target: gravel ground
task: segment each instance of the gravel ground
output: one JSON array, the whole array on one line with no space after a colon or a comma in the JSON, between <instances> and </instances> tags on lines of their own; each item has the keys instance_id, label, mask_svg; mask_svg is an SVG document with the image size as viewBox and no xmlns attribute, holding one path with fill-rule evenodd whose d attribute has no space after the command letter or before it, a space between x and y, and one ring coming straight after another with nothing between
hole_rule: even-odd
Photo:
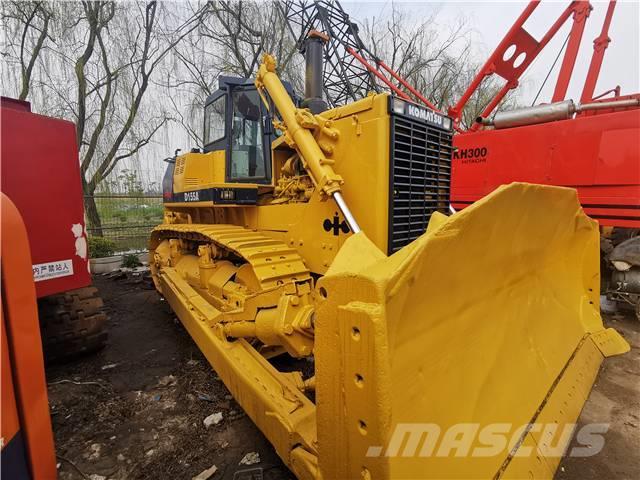
<instances>
[{"instance_id":1,"label":"gravel ground","mask_svg":"<svg viewBox=\"0 0 640 480\"><path fill-rule=\"evenodd\" d=\"M212 480L285 479L294 479L268 442L233 399L167 306L146 283L133 278L111 279L101 276L94 279L104 299L109 317L110 340L107 347L99 353L48 368L49 395L61 480L90 479L189 479L215 465L217 470ZM579 422L610 422L603 450L592 458L564 458L556 476L559 480L640 478L640 323L630 316L607 317L607 323L619 330L632 345L630 354L609 359L601 371L594 389ZM239 464L246 455L258 453L260 462L252 465ZM217 413L223 414L220 423L204 426L204 418Z\"/></svg>"}]
</instances>

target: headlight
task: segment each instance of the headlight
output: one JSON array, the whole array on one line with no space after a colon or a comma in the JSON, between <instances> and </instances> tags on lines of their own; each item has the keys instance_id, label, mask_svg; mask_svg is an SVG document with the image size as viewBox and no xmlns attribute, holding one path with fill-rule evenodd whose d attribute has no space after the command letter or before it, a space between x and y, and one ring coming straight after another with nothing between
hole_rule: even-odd
<instances>
[{"instance_id":1,"label":"headlight","mask_svg":"<svg viewBox=\"0 0 640 480\"><path fill-rule=\"evenodd\" d=\"M451 128L452 123L451 118L447 117L444 117L443 120L443 127L448 130L452 129Z\"/></svg>"}]
</instances>

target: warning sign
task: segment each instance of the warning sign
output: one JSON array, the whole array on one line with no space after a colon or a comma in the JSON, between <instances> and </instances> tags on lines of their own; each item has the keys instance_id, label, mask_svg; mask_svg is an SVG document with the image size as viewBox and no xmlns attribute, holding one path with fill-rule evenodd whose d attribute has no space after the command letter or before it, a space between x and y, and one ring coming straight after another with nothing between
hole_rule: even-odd
<instances>
[{"instance_id":1,"label":"warning sign","mask_svg":"<svg viewBox=\"0 0 640 480\"><path fill-rule=\"evenodd\" d=\"M35 282L66 276L73 275L73 270L72 259L64 260L46 263L38 264L32 266L34 279Z\"/></svg>"}]
</instances>

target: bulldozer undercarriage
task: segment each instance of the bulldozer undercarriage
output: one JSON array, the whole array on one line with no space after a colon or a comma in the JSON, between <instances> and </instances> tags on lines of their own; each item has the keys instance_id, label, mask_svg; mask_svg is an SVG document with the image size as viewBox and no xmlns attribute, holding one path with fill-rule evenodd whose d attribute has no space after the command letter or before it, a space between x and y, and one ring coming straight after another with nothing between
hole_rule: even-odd
<instances>
[{"instance_id":1,"label":"bulldozer undercarriage","mask_svg":"<svg viewBox=\"0 0 640 480\"><path fill-rule=\"evenodd\" d=\"M233 395L270 440L287 465L301 478L551 478L559 462L558 445L565 446L571 438L559 438L536 426L552 424L561 429L576 421L604 357L627 351L628 345L613 329L604 329L599 313L598 232L596 224L583 214L573 190L513 183L449 218L435 214L425 235L388 258L360 232L347 240L325 276L313 278L295 249L262 233L231 225L163 224L154 229L151 242L154 282ZM423 448L413 456L404 455L415 438L402 428L433 423L443 432L460 425L478 425L479 430L495 424L508 424L506 435L520 440L489 456L426 455ZM314 356L316 376L304 379L301 372L279 372L267 359L283 351L294 357ZM315 389L315 404L304 392ZM469 450L484 444L474 437ZM397 446L399 431L405 435Z\"/></svg>"},{"instance_id":2,"label":"bulldozer undercarriage","mask_svg":"<svg viewBox=\"0 0 640 480\"><path fill-rule=\"evenodd\" d=\"M257 232L233 225L212 225L178 224L157 226L152 236L152 244L157 244L154 249L154 268L160 268L165 279L183 292L187 289L193 290L197 296L194 300L193 309L208 326L220 325L222 337L241 338L256 338L266 345L279 347L295 357L311 356L313 344L311 293L312 295L312 278L302 259L294 249L279 241Z\"/></svg>"}]
</instances>

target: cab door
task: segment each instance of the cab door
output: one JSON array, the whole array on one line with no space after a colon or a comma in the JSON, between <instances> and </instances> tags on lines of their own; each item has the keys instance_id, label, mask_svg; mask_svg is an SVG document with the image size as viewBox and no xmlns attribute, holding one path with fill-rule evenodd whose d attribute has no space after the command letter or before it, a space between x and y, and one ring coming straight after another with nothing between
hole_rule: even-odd
<instances>
[{"instance_id":1,"label":"cab door","mask_svg":"<svg viewBox=\"0 0 640 480\"><path fill-rule=\"evenodd\" d=\"M230 90L229 113L229 123L226 162L226 182L231 183L271 184L271 174L270 135L265 131L264 124L269 121L260 96L254 86L248 87L236 87Z\"/></svg>"}]
</instances>

